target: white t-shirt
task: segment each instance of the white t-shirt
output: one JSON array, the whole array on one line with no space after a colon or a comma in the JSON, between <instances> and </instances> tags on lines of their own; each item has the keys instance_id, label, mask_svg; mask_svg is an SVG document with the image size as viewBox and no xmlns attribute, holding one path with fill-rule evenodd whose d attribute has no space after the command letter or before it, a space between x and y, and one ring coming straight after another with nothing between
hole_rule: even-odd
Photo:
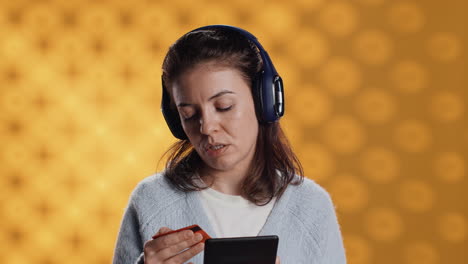
<instances>
[{"instance_id":1,"label":"white t-shirt","mask_svg":"<svg viewBox=\"0 0 468 264\"><path fill-rule=\"evenodd\" d=\"M224 194L211 188L208 188L199 192L203 207L216 234L216 238L228 237L257 236L265 223L267 218L271 211L276 200L274 197L266 206L258 206L251 202L241 196Z\"/></svg>"}]
</instances>

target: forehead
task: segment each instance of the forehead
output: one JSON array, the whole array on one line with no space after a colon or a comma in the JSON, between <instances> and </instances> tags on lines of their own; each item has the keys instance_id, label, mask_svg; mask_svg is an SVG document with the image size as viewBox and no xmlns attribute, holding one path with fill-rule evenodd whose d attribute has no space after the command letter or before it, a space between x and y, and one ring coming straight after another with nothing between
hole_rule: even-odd
<instances>
[{"instance_id":1,"label":"forehead","mask_svg":"<svg viewBox=\"0 0 468 264\"><path fill-rule=\"evenodd\" d=\"M198 65L182 74L174 84L173 89L175 100L189 99L194 96L208 97L222 90L228 90L241 95L246 93L250 93L250 85L248 85L245 77L235 68L224 66L220 66L209 63L204 63Z\"/></svg>"}]
</instances>

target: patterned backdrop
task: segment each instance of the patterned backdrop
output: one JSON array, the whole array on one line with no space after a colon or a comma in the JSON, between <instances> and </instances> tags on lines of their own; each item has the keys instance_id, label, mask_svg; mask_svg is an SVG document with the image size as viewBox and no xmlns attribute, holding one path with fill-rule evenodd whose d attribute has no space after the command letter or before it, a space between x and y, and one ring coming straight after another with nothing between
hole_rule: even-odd
<instances>
[{"instance_id":1,"label":"patterned backdrop","mask_svg":"<svg viewBox=\"0 0 468 264\"><path fill-rule=\"evenodd\" d=\"M159 109L161 64L169 45L185 32L202 25L219 23L240 26L254 33L270 54L285 83L287 106L282 123L305 168L306 176L317 181L329 191L335 203L350 264L384 263L468 263L468 195L467 164L468 160L467 85L467 2L463 0L377 0L203 1L162 0L158 1L0 0L0 263L110 263L123 211L131 191L140 180L163 167L162 154L174 140L164 122Z\"/></svg>"}]
</instances>

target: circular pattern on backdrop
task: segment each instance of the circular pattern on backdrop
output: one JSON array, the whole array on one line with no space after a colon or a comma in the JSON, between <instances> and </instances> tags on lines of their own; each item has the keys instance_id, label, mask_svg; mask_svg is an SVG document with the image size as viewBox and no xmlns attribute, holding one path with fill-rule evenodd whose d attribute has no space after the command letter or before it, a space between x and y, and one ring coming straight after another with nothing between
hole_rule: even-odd
<instances>
[{"instance_id":1,"label":"circular pattern on backdrop","mask_svg":"<svg viewBox=\"0 0 468 264\"><path fill-rule=\"evenodd\" d=\"M394 3L388 10L388 20L390 25L397 31L403 33L414 33L421 30L425 23L425 19L424 14L421 9L418 5L412 2L400 2L398 3Z\"/></svg>"},{"instance_id":2,"label":"circular pattern on backdrop","mask_svg":"<svg viewBox=\"0 0 468 264\"><path fill-rule=\"evenodd\" d=\"M346 258L349 263L358 264L363 264L372 263L373 254L371 246L368 240L360 236L352 234L344 234L343 237L344 242L346 245Z\"/></svg>"},{"instance_id":3,"label":"circular pattern on backdrop","mask_svg":"<svg viewBox=\"0 0 468 264\"><path fill-rule=\"evenodd\" d=\"M335 160L326 148L321 145L317 143L308 143L301 145L298 149L298 155L304 167L305 173L307 177L319 182L325 180L333 173L336 168Z\"/></svg>"},{"instance_id":4,"label":"circular pattern on backdrop","mask_svg":"<svg viewBox=\"0 0 468 264\"><path fill-rule=\"evenodd\" d=\"M323 85L328 89L334 94L338 96L345 96L349 95L353 93L358 89L361 84L362 80L362 75L360 70L357 64L348 58L342 57L336 57L328 60L322 68L319 73L319 77Z\"/></svg>"},{"instance_id":5,"label":"circular pattern on backdrop","mask_svg":"<svg viewBox=\"0 0 468 264\"><path fill-rule=\"evenodd\" d=\"M285 117L280 121L280 125L288 140L291 144L294 150L296 149L296 146L300 146L303 143L304 139L304 129L300 121L296 119L292 119ZM166 127L162 127L162 129L166 130Z\"/></svg>"},{"instance_id":6,"label":"circular pattern on backdrop","mask_svg":"<svg viewBox=\"0 0 468 264\"><path fill-rule=\"evenodd\" d=\"M303 87L301 92L294 95L291 101L295 102L290 107L293 113L292 114L300 119L304 124L311 125L317 125L328 119L332 111L332 102L330 99L323 91L320 87L316 87L311 85L306 85L308 86Z\"/></svg>"},{"instance_id":7,"label":"circular pattern on backdrop","mask_svg":"<svg viewBox=\"0 0 468 264\"><path fill-rule=\"evenodd\" d=\"M312 67L315 67L322 63L328 54L329 53L327 40L320 32L313 29L307 28L302 29L298 29L298 31L293 42L289 43L290 49L293 53L292 58L297 61L298 64L305 69L308 69Z\"/></svg>"},{"instance_id":8,"label":"circular pattern on backdrop","mask_svg":"<svg viewBox=\"0 0 468 264\"><path fill-rule=\"evenodd\" d=\"M409 179L402 182L399 187L398 192L398 199L400 206L412 212L419 213L424 212L432 208L435 198L435 194L430 185L423 181L419 180Z\"/></svg>"},{"instance_id":9,"label":"circular pattern on backdrop","mask_svg":"<svg viewBox=\"0 0 468 264\"><path fill-rule=\"evenodd\" d=\"M422 263L429 264L435 264L439 263L439 258L440 260L439 254L434 245L426 241L419 241L415 242L412 242L405 246L404 251L404 259L406 264L418 264Z\"/></svg>"},{"instance_id":10,"label":"circular pattern on backdrop","mask_svg":"<svg viewBox=\"0 0 468 264\"><path fill-rule=\"evenodd\" d=\"M344 37L349 35L355 31L358 23L358 15L355 9L351 3L344 1L337 2L331 2L324 7L319 14L318 18L321 25L329 34L335 37Z\"/></svg>"},{"instance_id":11,"label":"circular pattern on backdrop","mask_svg":"<svg viewBox=\"0 0 468 264\"><path fill-rule=\"evenodd\" d=\"M257 26L263 29L261 34L273 38L280 40L278 41L284 40L289 41L283 38L284 34L292 29L298 29L298 17L293 11L290 5L286 5L272 2L267 5L261 7L261 12L257 12L255 21ZM270 26L273 20L275 26ZM263 44L262 39L259 41ZM269 49L265 46L264 46L267 50Z\"/></svg>"},{"instance_id":12,"label":"circular pattern on backdrop","mask_svg":"<svg viewBox=\"0 0 468 264\"><path fill-rule=\"evenodd\" d=\"M80 23L82 28L82 32L90 33L115 31L117 29L115 25L115 20L113 12L109 12L108 6L100 5L90 5L86 10L86 12L80 12L81 19Z\"/></svg>"},{"instance_id":13,"label":"circular pattern on backdrop","mask_svg":"<svg viewBox=\"0 0 468 264\"><path fill-rule=\"evenodd\" d=\"M377 124L381 124L387 122L394 117L397 108L394 97L384 90L380 89L371 88L359 93L355 101L355 107L360 117L366 121L370 123Z\"/></svg>"},{"instance_id":14,"label":"circular pattern on backdrop","mask_svg":"<svg viewBox=\"0 0 468 264\"><path fill-rule=\"evenodd\" d=\"M14 115L19 115L24 112L29 108L28 98L22 94L26 94L26 89L16 86L16 89L6 89L2 91L0 98L0 108L3 114Z\"/></svg>"},{"instance_id":15,"label":"circular pattern on backdrop","mask_svg":"<svg viewBox=\"0 0 468 264\"><path fill-rule=\"evenodd\" d=\"M459 213L455 212L449 212L445 213L438 217L438 229L440 237L445 240L452 243L459 243L465 241L467 237L467 221L465 216Z\"/></svg>"},{"instance_id":16,"label":"circular pattern on backdrop","mask_svg":"<svg viewBox=\"0 0 468 264\"><path fill-rule=\"evenodd\" d=\"M357 58L368 65L375 66L381 65L387 62L392 54L393 50L393 45L391 40L389 36L384 32L380 30L367 30L359 33L355 38L352 44L353 46L353 50Z\"/></svg>"},{"instance_id":17,"label":"circular pattern on backdrop","mask_svg":"<svg viewBox=\"0 0 468 264\"><path fill-rule=\"evenodd\" d=\"M427 87L428 83L428 75L426 70L420 63L413 61L409 60L405 60L397 63L390 72L390 79L394 87L401 92L408 93L414 93L419 92L423 89Z\"/></svg>"},{"instance_id":18,"label":"circular pattern on backdrop","mask_svg":"<svg viewBox=\"0 0 468 264\"><path fill-rule=\"evenodd\" d=\"M23 115L15 114L11 114L7 115L0 115L0 133L3 137L4 142L9 142L16 140L20 140L29 135L30 135L30 127L28 123L29 122L29 118ZM0 157L8 151L1 151Z\"/></svg>"},{"instance_id":19,"label":"circular pattern on backdrop","mask_svg":"<svg viewBox=\"0 0 468 264\"><path fill-rule=\"evenodd\" d=\"M27 28L29 32L45 32L56 31L58 24L58 16L56 16L57 11L54 5L33 5L26 8L26 13L24 17L24 24L25 28Z\"/></svg>"},{"instance_id":20,"label":"circular pattern on backdrop","mask_svg":"<svg viewBox=\"0 0 468 264\"><path fill-rule=\"evenodd\" d=\"M376 241L388 242L396 240L402 233L404 229L404 224L402 219L400 215L396 210L389 208L374 208L369 210L364 217L364 227L366 228L366 232Z\"/></svg>"},{"instance_id":21,"label":"circular pattern on backdrop","mask_svg":"<svg viewBox=\"0 0 468 264\"><path fill-rule=\"evenodd\" d=\"M427 43L427 50L430 56L437 60L441 62L450 62L460 57L462 50L462 46L461 42L458 37L454 34L449 32L440 32L432 35L429 39Z\"/></svg>"},{"instance_id":22,"label":"circular pattern on backdrop","mask_svg":"<svg viewBox=\"0 0 468 264\"><path fill-rule=\"evenodd\" d=\"M429 128L425 124L418 120L406 120L397 125L395 131L394 138L398 146L403 150L407 152L413 153L417 153L422 152L427 150L432 142L432 137Z\"/></svg>"},{"instance_id":23,"label":"circular pattern on backdrop","mask_svg":"<svg viewBox=\"0 0 468 264\"><path fill-rule=\"evenodd\" d=\"M8 166L12 166L20 168L24 166L24 164L30 164L33 159L31 152L31 146L32 140L30 140L20 144L14 142L16 141L6 142L2 143L3 147L9 151L2 151L2 155L1 153L0 156L2 159L2 164L7 164Z\"/></svg>"},{"instance_id":24,"label":"circular pattern on backdrop","mask_svg":"<svg viewBox=\"0 0 468 264\"><path fill-rule=\"evenodd\" d=\"M245 0L235 0L237 1L232 1L232 5L229 6L232 8L234 8L240 10L253 11L257 11L264 6L262 2L257 1ZM248 6L251 8L246 8L244 7ZM322 0L314 0L317 1L324 1ZM217 2L215 1L209 1L212 2ZM259 12L254 12L257 13Z\"/></svg>"},{"instance_id":25,"label":"circular pattern on backdrop","mask_svg":"<svg viewBox=\"0 0 468 264\"><path fill-rule=\"evenodd\" d=\"M329 185L328 189L331 195L334 202L336 203L337 209L339 211L347 213L352 213L357 212L361 210L368 204L369 200L369 191L367 185L361 180L357 177L350 174L340 174L340 175L333 177Z\"/></svg>"},{"instance_id":26,"label":"circular pattern on backdrop","mask_svg":"<svg viewBox=\"0 0 468 264\"><path fill-rule=\"evenodd\" d=\"M395 179L399 174L400 164L396 154L393 152L383 147L370 147L365 150L360 159L361 170L366 177L375 182L381 184L388 183Z\"/></svg>"},{"instance_id":27,"label":"circular pattern on backdrop","mask_svg":"<svg viewBox=\"0 0 468 264\"><path fill-rule=\"evenodd\" d=\"M465 170L465 161L462 156L458 153L454 152L446 152L442 153L439 153L435 159L433 164L436 177L445 182L450 183L456 183L462 181L465 176L466 171Z\"/></svg>"},{"instance_id":28,"label":"circular pattern on backdrop","mask_svg":"<svg viewBox=\"0 0 468 264\"><path fill-rule=\"evenodd\" d=\"M178 30L166 30L169 28L178 29L178 25L176 19L171 12L167 12L164 8L150 8L139 14L139 24L140 30L149 34L153 34L159 38L157 43L159 47L157 52L163 53L162 56L164 56L167 48L176 40L180 37L181 32ZM161 34L164 34L165 38L160 38Z\"/></svg>"},{"instance_id":29,"label":"circular pattern on backdrop","mask_svg":"<svg viewBox=\"0 0 468 264\"><path fill-rule=\"evenodd\" d=\"M325 124L322 131L322 136L327 145L331 147L335 152L342 154L348 154L353 153L357 151L361 148L364 143L365 139L365 131L358 121L352 117L348 116L335 116L326 123Z\"/></svg>"},{"instance_id":30,"label":"circular pattern on backdrop","mask_svg":"<svg viewBox=\"0 0 468 264\"><path fill-rule=\"evenodd\" d=\"M26 52L30 52L28 47L33 38L32 36L29 36L13 30L9 31L4 29L0 25L0 33L4 36L9 36L8 38L4 39L0 42L0 54L2 57L2 61L0 61L0 69L4 68L6 62L12 62L23 56Z\"/></svg>"},{"instance_id":31,"label":"circular pattern on backdrop","mask_svg":"<svg viewBox=\"0 0 468 264\"><path fill-rule=\"evenodd\" d=\"M296 0L295 2L298 8L298 11L302 11L304 10L309 11L314 10L320 7L325 1L326 0ZM247 6L253 1L249 0L244 0L247 4L243 6Z\"/></svg>"},{"instance_id":32,"label":"circular pattern on backdrop","mask_svg":"<svg viewBox=\"0 0 468 264\"><path fill-rule=\"evenodd\" d=\"M314 10L320 7L325 1L326 0L296 0L295 3L297 6L298 10L304 10L309 11ZM252 1L246 0L249 4Z\"/></svg>"},{"instance_id":33,"label":"circular pattern on backdrop","mask_svg":"<svg viewBox=\"0 0 468 264\"><path fill-rule=\"evenodd\" d=\"M222 21L222 24L233 25L237 24L238 19L236 15L237 10L227 9L224 4L220 1L221 2L214 2L210 3L210 8L204 9L204 16L194 16L193 18L194 22L189 24L194 25L206 25L210 24L219 23L218 21ZM290 13L286 7L281 15L281 20L283 23L285 19L284 16L289 16ZM274 27L270 27L267 29L271 29Z\"/></svg>"},{"instance_id":34,"label":"circular pattern on backdrop","mask_svg":"<svg viewBox=\"0 0 468 264\"><path fill-rule=\"evenodd\" d=\"M362 3L365 4L375 6L379 5L385 2L387 0L357 0L357 1Z\"/></svg>"},{"instance_id":35,"label":"circular pattern on backdrop","mask_svg":"<svg viewBox=\"0 0 468 264\"><path fill-rule=\"evenodd\" d=\"M294 96L298 94L302 93L302 86L305 84L301 80L302 76L301 72L297 70L297 65L296 67L295 61L291 60L291 58L287 56L276 56L274 64L278 72L280 72L284 85L284 89L286 89L285 96ZM288 107L290 106L288 103Z\"/></svg>"},{"instance_id":36,"label":"circular pattern on backdrop","mask_svg":"<svg viewBox=\"0 0 468 264\"><path fill-rule=\"evenodd\" d=\"M430 106L433 117L438 121L443 122L453 122L458 120L462 117L464 110L464 104L461 96L451 92L446 91L442 91L432 96L431 100L431 104Z\"/></svg>"}]
</instances>

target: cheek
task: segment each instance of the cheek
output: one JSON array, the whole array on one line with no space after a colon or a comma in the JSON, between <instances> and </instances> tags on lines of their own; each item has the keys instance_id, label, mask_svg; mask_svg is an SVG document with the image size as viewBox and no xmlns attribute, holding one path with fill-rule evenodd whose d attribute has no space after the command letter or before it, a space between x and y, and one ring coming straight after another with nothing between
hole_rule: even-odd
<instances>
[{"instance_id":1,"label":"cheek","mask_svg":"<svg viewBox=\"0 0 468 264\"><path fill-rule=\"evenodd\" d=\"M226 124L230 129L231 132L240 135L244 138L247 136L256 136L258 129L258 121L255 112L254 108L244 107L242 111L237 111L228 119L226 119Z\"/></svg>"},{"instance_id":2,"label":"cheek","mask_svg":"<svg viewBox=\"0 0 468 264\"><path fill-rule=\"evenodd\" d=\"M195 141L198 140L199 136L199 126L197 126L194 122L184 123L182 121L182 127L190 142L194 145Z\"/></svg>"}]
</instances>

